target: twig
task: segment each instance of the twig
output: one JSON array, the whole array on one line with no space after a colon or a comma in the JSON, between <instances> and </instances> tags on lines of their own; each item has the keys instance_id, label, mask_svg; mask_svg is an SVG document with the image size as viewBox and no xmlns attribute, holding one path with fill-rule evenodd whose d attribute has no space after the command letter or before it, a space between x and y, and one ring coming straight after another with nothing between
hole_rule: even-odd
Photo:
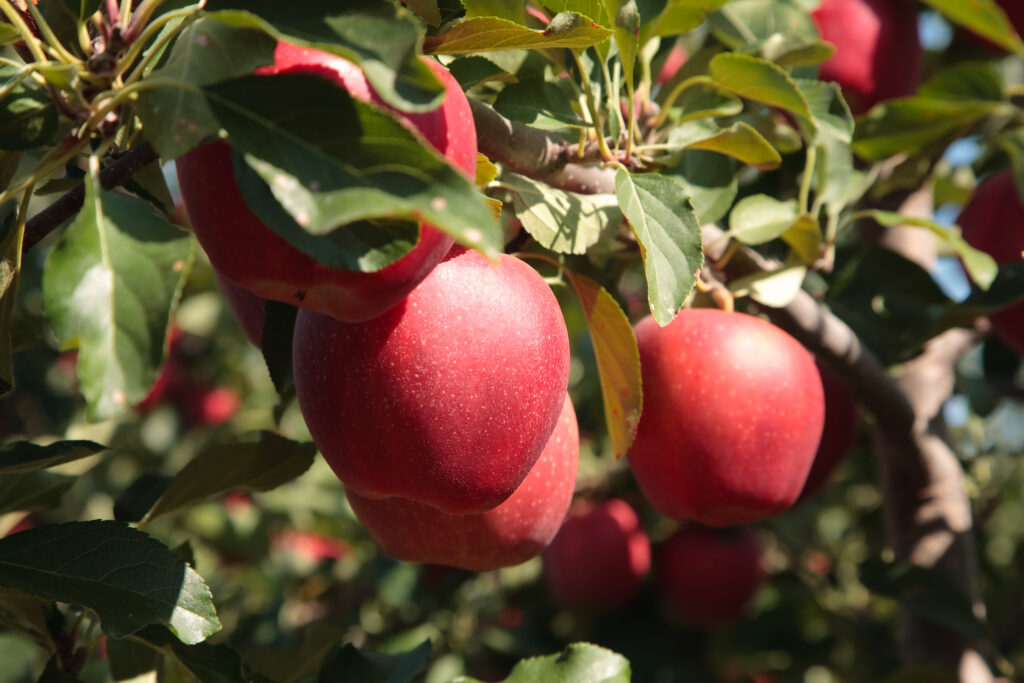
<instances>
[{"instance_id":1,"label":"twig","mask_svg":"<svg viewBox=\"0 0 1024 683\"><path fill-rule=\"evenodd\" d=\"M80 186L68 192L27 222L23 245L23 253L27 251L51 232L75 215L84 203L84 186ZM149 143L143 143L123 155L100 173L100 184L105 189L110 189L121 185L132 177L135 173L159 158Z\"/></svg>"}]
</instances>

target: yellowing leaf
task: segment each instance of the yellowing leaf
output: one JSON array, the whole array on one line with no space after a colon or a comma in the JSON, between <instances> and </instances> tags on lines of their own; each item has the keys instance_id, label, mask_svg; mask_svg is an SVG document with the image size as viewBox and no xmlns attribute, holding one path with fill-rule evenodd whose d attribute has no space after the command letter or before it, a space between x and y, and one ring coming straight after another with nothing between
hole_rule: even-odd
<instances>
[{"instance_id":1,"label":"yellowing leaf","mask_svg":"<svg viewBox=\"0 0 1024 683\"><path fill-rule=\"evenodd\" d=\"M476 17L462 21L440 36L425 38L423 44L423 51L428 54L455 54L517 49L573 48L582 49L605 41L612 32L598 25L584 16L573 13L562 13L553 18L550 25L544 30L534 30L508 20L495 17Z\"/></svg>"}]
</instances>

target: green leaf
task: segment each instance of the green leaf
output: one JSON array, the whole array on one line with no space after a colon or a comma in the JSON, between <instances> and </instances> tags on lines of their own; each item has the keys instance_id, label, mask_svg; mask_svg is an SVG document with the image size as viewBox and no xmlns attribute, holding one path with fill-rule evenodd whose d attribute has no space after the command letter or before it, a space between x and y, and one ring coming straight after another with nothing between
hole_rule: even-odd
<instances>
[{"instance_id":1,"label":"green leaf","mask_svg":"<svg viewBox=\"0 0 1024 683\"><path fill-rule=\"evenodd\" d=\"M970 600L948 576L935 569L912 565L904 562L890 563L879 560L868 560L859 566L859 579L870 591L897 600L901 607L919 616L949 628L973 639L984 640L990 636L986 627L974 614Z\"/></svg>"},{"instance_id":2,"label":"green leaf","mask_svg":"<svg viewBox=\"0 0 1024 683\"><path fill-rule=\"evenodd\" d=\"M678 98L669 113L669 118L680 123L708 118L733 116L739 114L743 109L742 101L734 96L709 85L699 84L689 86Z\"/></svg>"},{"instance_id":3,"label":"green leaf","mask_svg":"<svg viewBox=\"0 0 1024 683\"><path fill-rule=\"evenodd\" d=\"M216 446L202 452L186 465L175 477L144 518L145 522L191 505L210 497L236 490L266 492L300 476L312 465L316 452L315 444L294 442L270 432L262 432L258 442Z\"/></svg>"},{"instance_id":4,"label":"green leaf","mask_svg":"<svg viewBox=\"0 0 1024 683\"><path fill-rule=\"evenodd\" d=\"M158 681L157 673L162 667L162 656L155 648L131 638L118 639L110 638L106 640L106 658L109 664L111 677L115 681Z\"/></svg>"},{"instance_id":5,"label":"green leaf","mask_svg":"<svg viewBox=\"0 0 1024 683\"><path fill-rule=\"evenodd\" d=\"M466 18L481 17L496 17L509 20L521 24L526 24L525 4L520 0L462 0L462 4L466 8Z\"/></svg>"},{"instance_id":6,"label":"green leaf","mask_svg":"<svg viewBox=\"0 0 1024 683\"><path fill-rule=\"evenodd\" d=\"M147 78L148 87L140 92L137 104L137 110L147 138L164 160L176 158L198 144L201 140L217 133L219 126L209 109L200 86L214 83L229 78L250 73L257 68L273 62L273 53L276 42L262 31L230 26L210 18L202 18L186 28L178 37L165 64Z\"/></svg>"},{"instance_id":7,"label":"green leaf","mask_svg":"<svg viewBox=\"0 0 1024 683\"><path fill-rule=\"evenodd\" d=\"M337 227L370 219L424 220L455 237L461 243L493 255L500 251L504 237L492 211L472 182L392 116L350 97L348 93L323 79L306 73L271 76L248 76L207 87L208 100L219 121L227 129L233 150L244 155L247 166L236 164L240 189L252 209L265 223L311 257L334 267L374 270L384 266L409 247L408 232L400 230L382 241L387 248L372 242L368 251L364 242L382 230L370 229L348 235Z\"/></svg>"},{"instance_id":8,"label":"green leaf","mask_svg":"<svg viewBox=\"0 0 1024 683\"><path fill-rule=\"evenodd\" d=\"M668 36L686 33L698 27L705 19L708 13L725 5L730 0L669 0L665 8L649 26L644 27L642 36L645 40L649 36Z\"/></svg>"},{"instance_id":9,"label":"green leaf","mask_svg":"<svg viewBox=\"0 0 1024 683\"><path fill-rule=\"evenodd\" d=\"M209 588L198 574L155 539L122 523L105 521L90 521L48 525L0 539L0 583L43 598L81 605L96 612L106 633L114 637L122 637L150 624L168 625L181 641L187 643L200 642L220 629Z\"/></svg>"},{"instance_id":10,"label":"green leaf","mask_svg":"<svg viewBox=\"0 0 1024 683\"><path fill-rule=\"evenodd\" d=\"M46 313L63 347L78 346L78 373L81 390L87 401L90 420L105 419L121 413L144 398L157 375L161 364L170 317L186 279L193 254L193 239L139 199L98 190L94 174L87 175L83 208L64 234L64 240L49 253L42 281Z\"/></svg>"},{"instance_id":11,"label":"green leaf","mask_svg":"<svg viewBox=\"0 0 1024 683\"><path fill-rule=\"evenodd\" d=\"M497 81L512 83L516 82L516 77L509 73L489 59L481 56L458 57L451 62L446 67L455 78L463 89L467 90L484 82Z\"/></svg>"},{"instance_id":12,"label":"green leaf","mask_svg":"<svg viewBox=\"0 0 1024 683\"><path fill-rule=\"evenodd\" d=\"M187 644L173 637L167 629L161 626L151 625L129 636L132 640L145 644L178 661L194 675L197 681L205 683L245 683L249 680L242 676L241 654L226 644L212 645L206 642Z\"/></svg>"},{"instance_id":13,"label":"green leaf","mask_svg":"<svg viewBox=\"0 0 1024 683\"><path fill-rule=\"evenodd\" d=\"M759 51L762 57L784 68L792 68L818 65L828 60L836 52L833 44L822 41L810 41L787 34L775 34L761 43Z\"/></svg>"},{"instance_id":14,"label":"green leaf","mask_svg":"<svg viewBox=\"0 0 1024 683\"><path fill-rule=\"evenodd\" d=\"M623 219L614 195L585 195L552 188L549 184L512 173L507 172L502 175L501 184L512 193L514 211L524 227L537 242L546 248L559 253L582 254L597 241L601 233L608 225L617 223Z\"/></svg>"},{"instance_id":15,"label":"green leaf","mask_svg":"<svg viewBox=\"0 0 1024 683\"><path fill-rule=\"evenodd\" d=\"M1001 103L1005 98L1005 86L1002 75L995 65L984 62L961 62L948 67L939 72L920 87L917 94L922 97L945 100Z\"/></svg>"},{"instance_id":16,"label":"green leaf","mask_svg":"<svg viewBox=\"0 0 1024 683\"><path fill-rule=\"evenodd\" d=\"M505 19L486 17L469 18L456 24L445 33L435 37L426 37L423 42L423 51L428 54L453 54L472 53L499 50L565 48L581 49L604 42L612 32L596 24L590 19L582 15L567 12L555 16L545 30L534 30Z\"/></svg>"},{"instance_id":17,"label":"green leaf","mask_svg":"<svg viewBox=\"0 0 1024 683\"><path fill-rule=\"evenodd\" d=\"M813 119L818 125L820 134L826 134L848 144L852 141L854 129L854 120L847 104L841 95L841 90L837 84L805 79L794 79L797 85L808 104Z\"/></svg>"},{"instance_id":18,"label":"green leaf","mask_svg":"<svg viewBox=\"0 0 1024 683\"><path fill-rule=\"evenodd\" d=\"M974 101L953 101L924 97L911 97L887 101L877 106L864 117L858 120L852 148L861 157L872 161L884 159L899 153L914 153L935 142L961 133L978 120L993 112L997 106L993 103Z\"/></svg>"},{"instance_id":19,"label":"green leaf","mask_svg":"<svg viewBox=\"0 0 1024 683\"><path fill-rule=\"evenodd\" d=\"M428 66L417 57L417 45L420 38L419 30L412 16L407 13L399 14L394 4L377 0L303 0L301 11L277 0L209 0L205 10L218 20L237 26L259 29L280 40L337 54L360 65L376 93L389 104L403 111L425 111L437 107L443 97L443 88Z\"/></svg>"},{"instance_id":20,"label":"green leaf","mask_svg":"<svg viewBox=\"0 0 1024 683\"><path fill-rule=\"evenodd\" d=\"M248 675L256 674L278 683L295 683L307 679L319 671L326 656L344 639L345 631L339 627L323 621L315 621L301 632L301 645L289 648L277 647L264 647L247 651L243 659L244 672Z\"/></svg>"},{"instance_id":21,"label":"green leaf","mask_svg":"<svg viewBox=\"0 0 1024 683\"><path fill-rule=\"evenodd\" d=\"M754 128L743 122L738 122L714 135L690 144L687 148L711 151L730 156L761 170L771 170L777 168L781 163L781 157L777 150Z\"/></svg>"},{"instance_id":22,"label":"green leaf","mask_svg":"<svg viewBox=\"0 0 1024 683\"><path fill-rule=\"evenodd\" d=\"M695 285L697 271L702 267L703 259L701 231L683 184L678 177L661 175L632 175L620 168L614 181L620 208L629 222L640 245L648 287L648 297L652 314L659 325L665 326L674 318Z\"/></svg>"},{"instance_id":23,"label":"green leaf","mask_svg":"<svg viewBox=\"0 0 1024 683\"><path fill-rule=\"evenodd\" d=\"M591 279L565 270L584 312L595 355L600 381L606 423L615 457L620 459L628 452L635 438L641 415L643 400L639 353L636 339L628 318L608 292Z\"/></svg>"},{"instance_id":24,"label":"green leaf","mask_svg":"<svg viewBox=\"0 0 1024 683\"><path fill-rule=\"evenodd\" d=\"M439 9L437 0L406 0L405 4L414 11L429 25L433 27L439 26L442 22L441 14Z\"/></svg>"},{"instance_id":25,"label":"green leaf","mask_svg":"<svg viewBox=\"0 0 1024 683\"><path fill-rule=\"evenodd\" d=\"M14 387L13 349L11 337L18 284L21 267L21 257L24 233L24 223L15 225L15 216L12 214L5 219L0 220L0 397ZM7 161L11 157L5 153L2 160Z\"/></svg>"},{"instance_id":26,"label":"green leaf","mask_svg":"<svg viewBox=\"0 0 1024 683\"><path fill-rule=\"evenodd\" d=\"M636 0L605 0L605 7L608 14L614 18L614 38L623 72L627 92L634 92L634 75L636 59L640 46L640 30L641 18Z\"/></svg>"},{"instance_id":27,"label":"green leaf","mask_svg":"<svg viewBox=\"0 0 1024 683\"><path fill-rule=\"evenodd\" d=\"M0 514L24 510L52 510L60 507L63 496L79 477L42 471L24 472L0 475Z\"/></svg>"},{"instance_id":28,"label":"green leaf","mask_svg":"<svg viewBox=\"0 0 1024 683\"><path fill-rule=\"evenodd\" d=\"M11 588L0 586L0 621L9 623L28 635L41 646L48 648L52 642L48 622L56 607L53 603ZM1 653L0 660L8 664Z\"/></svg>"},{"instance_id":29,"label":"green leaf","mask_svg":"<svg viewBox=\"0 0 1024 683\"><path fill-rule=\"evenodd\" d=\"M106 451L106 447L91 441L72 440L56 442L43 447L29 442L16 442L0 447L0 474L20 473L49 468Z\"/></svg>"},{"instance_id":30,"label":"green leaf","mask_svg":"<svg viewBox=\"0 0 1024 683\"><path fill-rule=\"evenodd\" d=\"M736 164L731 158L711 152L699 150L685 150L675 166L664 172L680 178L691 201L696 215L700 224L713 223L719 221L731 208L738 192L738 184L735 170Z\"/></svg>"},{"instance_id":31,"label":"green leaf","mask_svg":"<svg viewBox=\"0 0 1024 683\"><path fill-rule=\"evenodd\" d=\"M781 238L790 246L794 254L801 263L809 265L814 263L819 257L819 251L823 241L823 236L819 222L813 215L803 213L782 233Z\"/></svg>"},{"instance_id":32,"label":"green leaf","mask_svg":"<svg viewBox=\"0 0 1024 683\"><path fill-rule=\"evenodd\" d=\"M22 38L18 30L12 25L8 23L0 23L0 45L8 45L16 42Z\"/></svg>"},{"instance_id":33,"label":"green leaf","mask_svg":"<svg viewBox=\"0 0 1024 683\"><path fill-rule=\"evenodd\" d=\"M1024 43L1016 33L1007 17L994 0L972 0L968 2L961 0L924 0L924 2L942 13L953 22L961 25L1003 47L1020 55L1024 55Z\"/></svg>"},{"instance_id":34,"label":"green leaf","mask_svg":"<svg viewBox=\"0 0 1024 683\"><path fill-rule=\"evenodd\" d=\"M780 34L791 40L811 44L819 38L818 32L806 8L799 3L786 0L733 0L711 15L708 22L715 37L725 45L734 50L764 50L764 45Z\"/></svg>"},{"instance_id":35,"label":"green leaf","mask_svg":"<svg viewBox=\"0 0 1024 683\"><path fill-rule=\"evenodd\" d=\"M740 242L749 245L761 244L781 236L798 218L798 209L796 200L780 201L766 195L759 194L745 197L734 205L729 218L729 235Z\"/></svg>"},{"instance_id":36,"label":"green leaf","mask_svg":"<svg viewBox=\"0 0 1024 683\"><path fill-rule=\"evenodd\" d=\"M526 123L532 127L547 130L564 130L568 127L589 128L593 126L577 116L566 94L554 84L538 79L529 79L524 81L506 86L495 99L493 105L495 110L508 118Z\"/></svg>"},{"instance_id":37,"label":"green leaf","mask_svg":"<svg viewBox=\"0 0 1024 683\"><path fill-rule=\"evenodd\" d=\"M540 5L553 14L568 12L576 13L592 19L602 26L609 27L611 22L607 15L603 0L539 0Z\"/></svg>"},{"instance_id":38,"label":"green leaf","mask_svg":"<svg viewBox=\"0 0 1024 683\"><path fill-rule=\"evenodd\" d=\"M909 225L926 228L953 249L960 258L972 280L983 289L988 289L998 273L998 266L992 257L986 253L970 246L963 238L958 227L950 228L929 219L906 216L898 213L874 210L869 213L878 223L886 227L897 227L903 225Z\"/></svg>"},{"instance_id":39,"label":"green leaf","mask_svg":"<svg viewBox=\"0 0 1024 683\"><path fill-rule=\"evenodd\" d=\"M346 681L358 681L362 683L410 683L427 668L433 651L432 642L428 639L410 651L393 654L386 654L359 649L351 644L346 644L328 656L317 679L317 683L332 683Z\"/></svg>"},{"instance_id":40,"label":"green leaf","mask_svg":"<svg viewBox=\"0 0 1024 683\"><path fill-rule=\"evenodd\" d=\"M156 472L145 472L138 477L116 497L113 507L114 520L133 523L141 521L166 491L174 477Z\"/></svg>"},{"instance_id":41,"label":"green leaf","mask_svg":"<svg viewBox=\"0 0 1024 683\"><path fill-rule=\"evenodd\" d=\"M631 679L631 670L629 662L622 656L609 650L587 643L572 643L559 654L524 659L517 663L508 677L500 683L629 683ZM464 677L456 679L456 683L482 683L476 679Z\"/></svg>"},{"instance_id":42,"label":"green leaf","mask_svg":"<svg viewBox=\"0 0 1024 683\"><path fill-rule=\"evenodd\" d=\"M1016 185L1018 196L1024 198L1024 127L1016 127L996 137L996 144L1009 158Z\"/></svg>"},{"instance_id":43,"label":"green leaf","mask_svg":"<svg viewBox=\"0 0 1024 683\"><path fill-rule=\"evenodd\" d=\"M811 121L811 113L807 102L796 83L785 71L773 63L747 55L732 53L722 53L713 57L710 63L710 73L714 81L722 87L744 98L759 102L788 111L807 121Z\"/></svg>"},{"instance_id":44,"label":"green leaf","mask_svg":"<svg viewBox=\"0 0 1024 683\"><path fill-rule=\"evenodd\" d=\"M733 280L729 282L729 289L739 296L748 295L757 302L765 306L777 308L783 307L790 303L800 291L807 272L807 266L794 259L777 270L769 271L761 271Z\"/></svg>"},{"instance_id":45,"label":"green leaf","mask_svg":"<svg viewBox=\"0 0 1024 683\"><path fill-rule=\"evenodd\" d=\"M58 121L56 109L47 90L30 78L24 78L9 90L0 102L0 150L27 150L47 144L55 135ZM19 68L3 63L0 67L0 87L6 87L14 80Z\"/></svg>"}]
</instances>

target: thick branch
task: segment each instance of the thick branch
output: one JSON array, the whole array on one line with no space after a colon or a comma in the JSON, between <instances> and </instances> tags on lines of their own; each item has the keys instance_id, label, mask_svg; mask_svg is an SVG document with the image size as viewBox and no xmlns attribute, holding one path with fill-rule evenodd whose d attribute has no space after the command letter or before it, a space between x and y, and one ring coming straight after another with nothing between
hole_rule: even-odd
<instances>
[{"instance_id":1,"label":"thick branch","mask_svg":"<svg viewBox=\"0 0 1024 683\"><path fill-rule=\"evenodd\" d=\"M61 197L27 222L23 246L23 253L28 250L54 230L77 213L84 203L84 186L79 186ZM105 190L119 186L131 178L135 173L159 158L149 143L143 143L123 155L100 173L100 184Z\"/></svg>"}]
</instances>

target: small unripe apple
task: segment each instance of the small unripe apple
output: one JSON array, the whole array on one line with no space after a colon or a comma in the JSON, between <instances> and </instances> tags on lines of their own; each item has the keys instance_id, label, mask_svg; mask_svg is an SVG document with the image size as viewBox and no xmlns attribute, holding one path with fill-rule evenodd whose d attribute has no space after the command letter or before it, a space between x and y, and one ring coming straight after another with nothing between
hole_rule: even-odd
<instances>
[{"instance_id":1,"label":"small unripe apple","mask_svg":"<svg viewBox=\"0 0 1024 683\"><path fill-rule=\"evenodd\" d=\"M919 38L915 3L911 0L825 0L811 14L823 39L835 45L835 54L820 66L819 78L824 81L834 81L840 85L853 113L862 114L881 101L913 94L922 75L923 51Z\"/></svg>"},{"instance_id":2,"label":"small unripe apple","mask_svg":"<svg viewBox=\"0 0 1024 683\"><path fill-rule=\"evenodd\" d=\"M987 253L1000 265L1021 261L1024 248L1024 203L1017 191L1012 171L1006 170L987 175L978 185L957 220L965 240L972 246ZM1024 355L1024 304L1017 303L990 315L993 332L1011 347Z\"/></svg>"},{"instance_id":3,"label":"small unripe apple","mask_svg":"<svg viewBox=\"0 0 1024 683\"><path fill-rule=\"evenodd\" d=\"M821 364L816 362L822 381L825 406L825 415L821 440L806 482L798 500L805 500L821 490L850 448L856 433L859 420L859 413L856 401L841 379Z\"/></svg>"},{"instance_id":4,"label":"small unripe apple","mask_svg":"<svg viewBox=\"0 0 1024 683\"><path fill-rule=\"evenodd\" d=\"M645 404L634 443L628 455L628 463L644 495L660 513L677 520L689 519L712 526L739 524L777 514L791 507L801 492L819 444L824 420L823 388L812 355L784 331L754 316L712 309L685 309L668 325L660 328L650 315L636 324Z\"/></svg>"},{"instance_id":5,"label":"small unripe apple","mask_svg":"<svg viewBox=\"0 0 1024 683\"><path fill-rule=\"evenodd\" d=\"M297 249L261 221L245 202L235 179L230 149L225 142L214 142L197 147L176 160L180 188L194 232L216 270L226 278L264 298L277 300L329 314L345 321L360 322L377 316L405 297L448 251L454 240L429 224L421 223L420 240L410 252L385 268L369 273L328 268ZM447 90L441 107L423 113L397 112L374 93L357 65L329 53L278 43L274 65L257 70L261 74L309 73L324 76L349 92L352 97L392 112L404 125L416 130L435 148L470 177L476 173L476 131L468 101L455 79L436 61L424 59Z\"/></svg>"},{"instance_id":6,"label":"small unripe apple","mask_svg":"<svg viewBox=\"0 0 1024 683\"><path fill-rule=\"evenodd\" d=\"M650 542L634 509L620 498L598 503L581 501L573 505L557 535L543 554L544 574L548 588L559 603L571 607L592 606L605 609L615 609L625 606L636 596L650 569L651 557Z\"/></svg>"},{"instance_id":7,"label":"small unripe apple","mask_svg":"<svg viewBox=\"0 0 1024 683\"><path fill-rule=\"evenodd\" d=\"M480 512L496 507L515 491L540 455L559 417L568 382L569 360L568 335L558 302L541 276L524 262L503 254L494 264L477 252L456 248L402 302L378 318L362 323L349 323L301 309L296 320L293 348L294 381L300 408L317 446L348 490L366 498L400 497L432 505L449 514Z\"/></svg>"},{"instance_id":8,"label":"small unripe apple","mask_svg":"<svg viewBox=\"0 0 1024 683\"><path fill-rule=\"evenodd\" d=\"M764 581L765 575L762 565L762 547L756 535L747 527L722 530L689 524L655 548L655 569L659 593L667 604L693 624L703 627L724 625L738 620Z\"/></svg>"},{"instance_id":9,"label":"small unripe apple","mask_svg":"<svg viewBox=\"0 0 1024 683\"><path fill-rule=\"evenodd\" d=\"M579 454L579 439L575 413L570 398L566 394L557 424L540 456L518 488L500 505L485 512L460 515L447 514L430 505L402 498L370 499L348 491L349 502L357 517L384 550L398 559L481 571L520 564L538 555L557 533L571 501L575 484Z\"/></svg>"}]
</instances>

